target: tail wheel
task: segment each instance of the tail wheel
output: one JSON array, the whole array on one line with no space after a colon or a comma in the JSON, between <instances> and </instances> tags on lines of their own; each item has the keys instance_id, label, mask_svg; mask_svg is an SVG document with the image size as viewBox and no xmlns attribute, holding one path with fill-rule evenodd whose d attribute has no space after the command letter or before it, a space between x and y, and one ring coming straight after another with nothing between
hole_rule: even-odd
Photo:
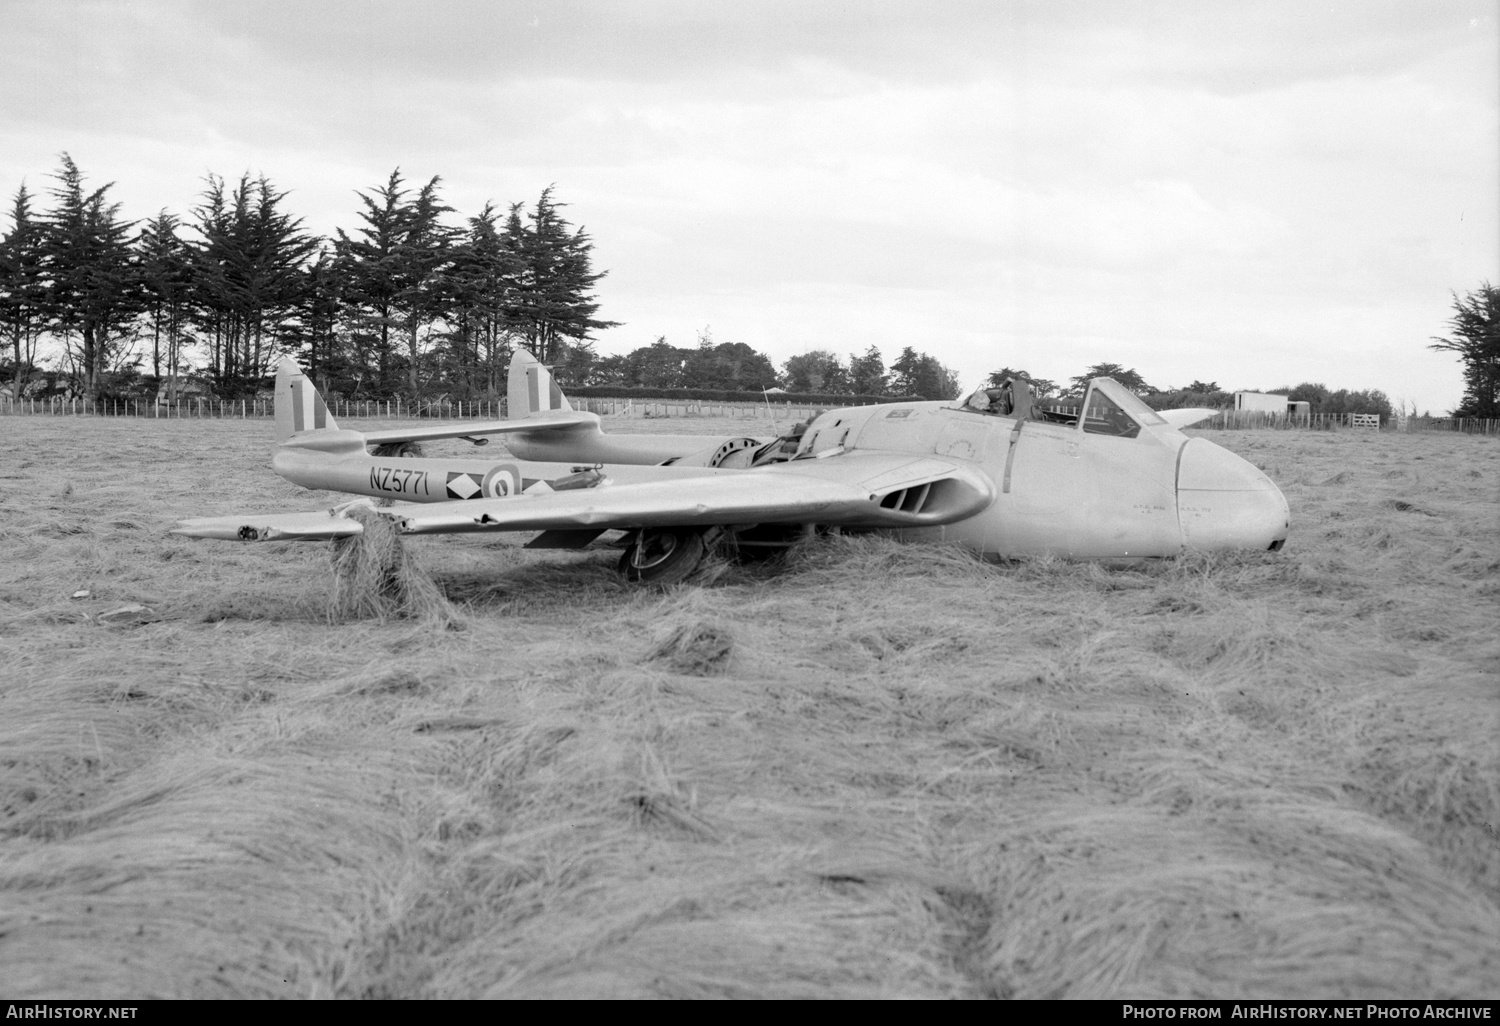
<instances>
[{"instance_id":1,"label":"tail wheel","mask_svg":"<svg viewBox=\"0 0 1500 1026\"><path fill-rule=\"evenodd\" d=\"M681 582L697 567L705 552L701 531L671 527L640 530L635 542L626 550L620 561L619 567L629 581L659 585L668 585Z\"/></svg>"}]
</instances>

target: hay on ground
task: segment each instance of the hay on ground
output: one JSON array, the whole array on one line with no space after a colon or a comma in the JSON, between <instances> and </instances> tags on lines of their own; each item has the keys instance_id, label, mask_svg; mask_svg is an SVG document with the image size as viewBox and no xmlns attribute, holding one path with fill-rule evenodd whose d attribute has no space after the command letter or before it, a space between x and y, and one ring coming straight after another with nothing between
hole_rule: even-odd
<instances>
[{"instance_id":1,"label":"hay on ground","mask_svg":"<svg viewBox=\"0 0 1500 1026\"><path fill-rule=\"evenodd\" d=\"M716 623L700 620L671 627L653 647L647 657L649 661L659 662L676 672L693 676L706 676L722 674L726 671L734 648L733 633Z\"/></svg>"},{"instance_id":2,"label":"hay on ground","mask_svg":"<svg viewBox=\"0 0 1500 1026\"><path fill-rule=\"evenodd\" d=\"M336 539L332 547L333 586L329 604L329 620L407 618L441 621L446 624L456 623L458 618L445 596L405 549L394 520L368 507L354 506L344 514L362 524L363 532L353 537Z\"/></svg>"}]
</instances>

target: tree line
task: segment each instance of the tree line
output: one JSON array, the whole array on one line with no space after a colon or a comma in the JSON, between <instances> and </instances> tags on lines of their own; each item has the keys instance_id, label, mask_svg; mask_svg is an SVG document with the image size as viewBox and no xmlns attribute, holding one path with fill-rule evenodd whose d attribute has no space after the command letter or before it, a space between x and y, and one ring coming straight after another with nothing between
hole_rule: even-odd
<instances>
[{"instance_id":1,"label":"tree line","mask_svg":"<svg viewBox=\"0 0 1500 1026\"><path fill-rule=\"evenodd\" d=\"M222 398L246 397L260 389L279 354L295 355L329 395L352 399L397 396L462 399L503 394L508 361L519 346L551 365L562 385L803 392L948 398L958 395L957 375L929 355L906 347L888 369L876 347L845 361L825 349L794 356L778 371L767 356L742 343L716 343L705 329L694 348L673 347L664 339L621 356L600 356L591 335L616 323L598 318L593 289L606 272L592 268L592 239L565 219L550 186L530 208L517 202L502 211L490 203L455 227L440 193L440 177L415 186L394 169L385 182L359 192L354 229L316 237L286 207L286 193L264 176L230 182L212 173L186 219L165 210L145 221L125 221L111 183L91 190L74 160L64 152L42 211L24 183L11 201L10 229L0 240L0 363L17 397L40 384L39 356L47 339L61 352L60 376L86 397L161 394L174 399L188 374Z\"/></svg>"},{"instance_id":2,"label":"tree line","mask_svg":"<svg viewBox=\"0 0 1500 1026\"><path fill-rule=\"evenodd\" d=\"M766 355L742 343L715 342L706 329L693 347L674 347L663 338L623 355L598 355L592 333L617 323L599 319L593 290L606 273L592 268L592 239L565 218L550 186L533 203L489 204L454 225L437 177L413 186L396 168L383 183L357 193L354 230L316 237L285 206L286 194L263 175L231 182L211 173L185 220L165 210L145 221L125 221L111 183L90 190L72 157L63 153L43 210L23 183L12 198L9 230L0 240L0 374L18 397L36 380L44 341L57 343L65 376L87 397L160 389L171 398L189 370L224 399L250 395L260 388L279 354L295 355L329 393L352 399L394 396L468 398L500 395L511 354L520 346L551 365L563 386L757 391L775 387L819 395L958 397L958 376L931 355L906 346L888 367L876 346L846 358L823 348L791 357L778 369ZM1464 363L1466 388L1458 416L1500 416L1500 291L1487 284L1455 302L1451 337L1432 339L1431 348L1457 353ZM1183 388L1155 388L1131 368L1104 362L1065 382L1030 378L1040 398L1080 397L1090 377L1111 375L1155 406L1230 406L1233 397L1214 382L1196 381ZM1317 412L1392 412L1385 394L1304 384L1274 390L1311 402ZM988 376L991 386L1027 373L1006 366Z\"/></svg>"},{"instance_id":3,"label":"tree line","mask_svg":"<svg viewBox=\"0 0 1500 1026\"><path fill-rule=\"evenodd\" d=\"M10 204L10 229L0 240L0 338L16 396L36 375L44 341L58 343L67 375L91 399L128 386L163 383L172 395L185 374L196 369L221 398L254 394L281 353L296 356L323 385L350 398L443 393L464 397L501 391L511 352L522 346L547 363L566 359L571 349L589 349L592 332L613 324L597 318L591 238L564 218L551 186L530 207L518 202L500 211L491 202L457 226L449 223L438 176L414 187L395 169L384 183L360 192L356 226L329 239L311 234L285 207L286 194L264 176L230 182L212 173L186 220L165 210L145 222L126 221L110 193L114 183L90 190L74 160L64 153L44 210L23 183Z\"/></svg>"},{"instance_id":4,"label":"tree line","mask_svg":"<svg viewBox=\"0 0 1500 1026\"><path fill-rule=\"evenodd\" d=\"M1117 363L1098 363L1062 384L1049 379L1033 377L1024 370L1005 367L990 374L986 385L997 388L1011 378L1027 378L1031 383L1034 397L1064 405L1081 403L1090 380L1096 377L1110 377L1140 397L1148 407L1158 410L1190 407L1228 408L1234 405L1233 390L1224 389L1215 381L1195 380L1184 387L1157 387L1147 382L1137 370ZM1270 389L1268 394L1282 394L1292 401L1308 401L1312 412L1329 414L1370 413L1389 418L1393 413L1391 402L1383 391L1376 389L1367 390L1331 389L1320 383L1306 382L1301 384Z\"/></svg>"},{"instance_id":5,"label":"tree line","mask_svg":"<svg viewBox=\"0 0 1500 1026\"><path fill-rule=\"evenodd\" d=\"M929 354L906 346L888 368L879 349L872 345L862 354L850 354L847 362L833 351L818 349L788 358L779 370L767 355L743 343L715 342L709 329L702 330L695 347L677 347L661 336L652 344L621 355L599 356L588 348L572 347L553 370L565 387L615 387L663 392L681 390L756 393L775 388L793 393L826 396L955 398L959 393L958 375Z\"/></svg>"}]
</instances>

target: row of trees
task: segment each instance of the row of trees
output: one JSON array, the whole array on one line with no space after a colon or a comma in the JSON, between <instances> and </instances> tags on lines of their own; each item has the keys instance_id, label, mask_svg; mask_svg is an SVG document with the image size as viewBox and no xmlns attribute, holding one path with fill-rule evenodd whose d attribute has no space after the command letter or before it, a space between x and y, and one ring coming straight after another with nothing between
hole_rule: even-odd
<instances>
[{"instance_id":1,"label":"row of trees","mask_svg":"<svg viewBox=\"0 0 1500 1026\"><path fill-rule=\"evenodd\" d=\"M1500 289L1486 282L1463 296L1453 293L1453 315L1449 322L1451 335L1433 337L1428 348L1457 354L1462 363L1465 386L1461 401L1450 413L1457 417L1500 418ZM1195 381L1181 389L1152 387L1134 370L1112 363L1097 364L1068 382L1066 395L1081 396L1090 377L1112 376L1157 410L1178 407L1226 407L1232 405L1233 395L1215 382ZM1318 382L1270 389L1273 394L1286 394L1291 401L1309 401L1313 413L1377 413L1389 418L1393 412L1389 397L1380 390L1333 390ZM1056 396L1063 390L1050 379L1032 378L1034 392L1043 398ZM1007 367L990 374L989 385L997 386L1010 377L1031 375Z\"/></svg>"},{"instance_id":2,"label":"row of trees","mask_svg":"<svg viewBox=\"0 0 1500 1026\"><path fill-rule=\"evenodd\" d=\"M659 336L656 342L623 355L598 356L589 347L571 347L554 369L563 386L616 386L657 390L684 389L758 391L778 387L790 392L859 396L921 396L934 399L955 398L959 392L958 376L929 354L905 347L888 370L878 347L870 346L864 354L850 354L847 364L839 355L827 350L814 350L789 358L778 372L768 356L743 343L714 342L709 330L704 330L694 348L675 347Z\"/></svg>"},{"instance_id":3,"label":"row of trees","mask_svg":"<svg viewBox=\"0 0 1500 1026\"><path fill-rule=\"evenodd\" d=\"M1049 379L1031 377L1026 371L1006 367L990 374L987 384L995 388L1011 377L1026 377L1032 382L1033 395L1065 404L1070 400L1081 400L1090 379L1103 376L1111 377L1142 398L1146 405L1158 410L1188 407L1227 408L1234 404L1233 392L1222 388L1217 382L1196 380L1182 388L1157 388L1147 383L1138 371L1116 363L1098 363L1062 386ZM1393 412L1389 398L1380 390L1332 390L1320 383L1307 383L1270 389L1271 394L1284 394L1292 401L1308 401L1313 412L1334 414L1355 413L1377 413L1389 418Z\"/></svg>"},{"instance_id":4,"label":"row of trees","mask_svg":"<svg viewBox=\"0 0 1500 1026\"><path fill-rule=\"evenodd\" d=\"M356 227L327 238L311 235L285 207L286 194L264 176L230 182L212 173L185 220L166 210L144 222L125 221L108 185L90 190L72 157L63 153L45 211L23 184L11 205L11 229L0 241L0 325L15 395L36 371L43 340L59 342L67 377L87 396L146 390L163 381L174 396L180 372L197 365L215 393L228 398L255 392L279 353L296 355L326 390L349 397L396 394L465 397L500 394L511 354L520 345L554 367L564 385L756 390L774 387L832 394L957 396L957 376L928 354L906 348L887 370L878 348L844 359L824 349L794 356L778 371L767 356L742 343L717 343L704 331L695 348L672 347L665 339L622 356L599 356L590 336L613 323L598 319L590 237L564 219L549 187L531 208L488 205L457 227L436 179L410 186L397 168L380 186L359 192Z\"/></svg>"},{"instance_id":5,"label":"row of trees","mask_svg":"<svg viewBox=\"0 0 1500 1026\"><path fill-rule=\"evenodd\" d=\"M92 398L131 375L172 383L188 365L202 366L215 392L228 398L257 390L278 353L297 355L327 390L346 395L497 395L512 352L520 345L554 366L564 385L753 390L768 388L836 395L957 397L957 376L933 357L907 346L888 368L875 346L845 359L824 349L793 356L778 372L767 356L742 343L715 343L705 331L694 348L676 348L663 339L622 356L599 356L591 334L614 323L598 319L593 290L605 272L593 270L590 236L564 219L549 186L530 210L518 202L502 212L491 203L456 226L439 192L440 177L412 188L397 168L384 183L360 193L355 230L325 238L312 235L284 207L285 194L264 177L243 176L233 185L212 173L186 220L166 211L143 223L124 220L109 184L90 191L76 163L64 153L43 212L23 183L11 201L10 230L0 239L0 334L16 395L35 371L44 341L58 342L72 379ZM1455 302L1451 337L1434 338L1430 348L1457 353L1464 364L1465 390L1457 415L1500 417L1500 291L1487 284ZM1065 383L1031 378L1042 398L1079 395L1090 377L1109 374L1156 405L1228 405L1232 397L1214 382L1196 381L1182 389L1155 389L1130 367L1101 363ZM1379 391L1355 392L1308 383L1280 390L1325 412L1390 412L1390 401ZM1026 372L1006 367L990 375L992 385Z\"/></svg>"},{"instance_id":6,"label":"row of trees","mask_svg":"<svg viewBox=\"0 0 1500 1026\"><path fill-rule=\"evenodd\" d=\"M358 225L329 239L312 235L284 207L285 194L263 176L230 184L212 173L186 221L165 210L145 223L125 221L109 185L89 191L73 158L63 153L47 210L34 210L36 199L22 184L11 203L11 229L0 240L0 329L17 394L36 367L43 340L55 339L84 394L97 397L112 382L148 367L150 377L172 381L192 361L203 367L218 395L233 396L256 390L279 352L295 354L323 383L347 394L492 393L501 388L511 352L522 345L548 363L564 359L572 348L588 350L591 333L611 323L597 319L592 290L605 273L592 270L590 236L564 219L549 186L530 210L518 202L502 213L491 203L456 227L445 219L455 211L440 200L439 177L413 189L396 169L383 184L359 193Z\"/></svg>"}]
</instances>

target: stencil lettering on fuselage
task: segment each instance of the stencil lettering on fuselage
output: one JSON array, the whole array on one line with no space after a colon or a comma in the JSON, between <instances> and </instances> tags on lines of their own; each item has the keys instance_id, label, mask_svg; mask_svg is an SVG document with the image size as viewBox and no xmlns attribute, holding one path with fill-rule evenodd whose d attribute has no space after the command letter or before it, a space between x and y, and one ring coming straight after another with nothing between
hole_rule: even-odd
<instances>
[{"instance_id":1,"label":"stencil lettering on fuselage","mask_svg":"<svg viewBox=\"0 0 1500 1026\"><path fill-rule=\"evenodd\" d=\"M430 495L429 475L427 471L398 468L377 465L370 468L370 488L377 491L402 495Z\"/></svg>"}]
</instances>

